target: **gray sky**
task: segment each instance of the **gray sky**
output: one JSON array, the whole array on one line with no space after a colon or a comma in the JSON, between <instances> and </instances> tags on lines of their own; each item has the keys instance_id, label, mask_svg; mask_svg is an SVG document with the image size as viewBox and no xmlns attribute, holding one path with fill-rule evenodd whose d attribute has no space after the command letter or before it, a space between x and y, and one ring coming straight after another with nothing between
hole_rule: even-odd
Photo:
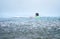
<instances>
[{"instance_id":1,"label":"gray sky","mask_svg":"<svg viewBox=\"0 0 60 39\"><path fill-rule=\"evenodd\" d=\"M59 17L60 15L60 0L0 0L0 17L17 17L15 16L26 17L35 16L36 11L37 12L41 15L39 16L49 16L53 17L51 16L55 17Z\"/></svg>"}]
</instances>

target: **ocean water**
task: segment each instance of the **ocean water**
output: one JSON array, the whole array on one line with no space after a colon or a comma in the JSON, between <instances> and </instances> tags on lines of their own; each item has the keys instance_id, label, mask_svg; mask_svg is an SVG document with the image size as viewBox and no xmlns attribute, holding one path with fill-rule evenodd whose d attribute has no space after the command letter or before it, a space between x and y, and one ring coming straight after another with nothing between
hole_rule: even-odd
<instances>
[{"instance_id":1,"label":"ocean water","mask_svg":"<svg viewBox=\"0 0 60 39\"><path fill-rule=\"evenodd\" d=\"M60 17L42 17L38 19L34 18L27 18L21 17L23 18L0 18L0 39L60 39Z\"/></svg>"}]
</instances>

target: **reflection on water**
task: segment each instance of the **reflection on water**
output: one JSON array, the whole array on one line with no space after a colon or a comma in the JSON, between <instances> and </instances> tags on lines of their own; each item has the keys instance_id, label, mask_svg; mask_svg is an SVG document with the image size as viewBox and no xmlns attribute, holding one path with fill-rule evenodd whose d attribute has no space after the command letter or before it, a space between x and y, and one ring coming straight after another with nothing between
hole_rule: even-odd
<instances>
[{"instance_id":1,"label":"reflection on water","mask_svg":"<svg viewBox=\"0 0 60 39\"><path fill-rule=\"evenodd\" d=\"M31 18L10 18L8 19L9 18L5 19L0 19L0 39L60 39L60 18L43 18L45 17L39 19Z\"/></svg>"}]
</instances>

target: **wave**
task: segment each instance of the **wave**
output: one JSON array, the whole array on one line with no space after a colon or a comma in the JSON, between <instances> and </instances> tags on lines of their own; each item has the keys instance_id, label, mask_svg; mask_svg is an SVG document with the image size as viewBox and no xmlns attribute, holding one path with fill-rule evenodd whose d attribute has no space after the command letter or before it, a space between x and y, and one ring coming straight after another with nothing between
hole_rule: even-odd
<instances>
[{"instance_id":1,"label":"wave","mask_svg":"<svg viewBox=\"0 0 60 39\"><path fill-rule=\"evenodd\" d=\"M49 18L42 17L44 18L41 17L40 19L30 18L12 18L0 20L0 39L59 39L60 37L60 18L51 18L47 17Z\"/></svg>"}]
</instances>

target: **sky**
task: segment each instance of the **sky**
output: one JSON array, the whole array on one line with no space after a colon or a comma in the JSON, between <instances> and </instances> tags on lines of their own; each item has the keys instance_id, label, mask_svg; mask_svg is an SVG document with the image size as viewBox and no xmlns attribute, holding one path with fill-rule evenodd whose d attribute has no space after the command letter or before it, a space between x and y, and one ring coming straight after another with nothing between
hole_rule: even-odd
<instances>
[{"instance_id":1,"label":"sky","mask_svg":"<svg viewBox=\"0 0 60 39\"><path fill-rule=\"evenodd\" d=\"M31 15L31 17L35 16L35 13L40 13L38 14L42 17L60 17L60 0L0 0L0 17L30 17Z\"/></svg>"}]
</instances>

